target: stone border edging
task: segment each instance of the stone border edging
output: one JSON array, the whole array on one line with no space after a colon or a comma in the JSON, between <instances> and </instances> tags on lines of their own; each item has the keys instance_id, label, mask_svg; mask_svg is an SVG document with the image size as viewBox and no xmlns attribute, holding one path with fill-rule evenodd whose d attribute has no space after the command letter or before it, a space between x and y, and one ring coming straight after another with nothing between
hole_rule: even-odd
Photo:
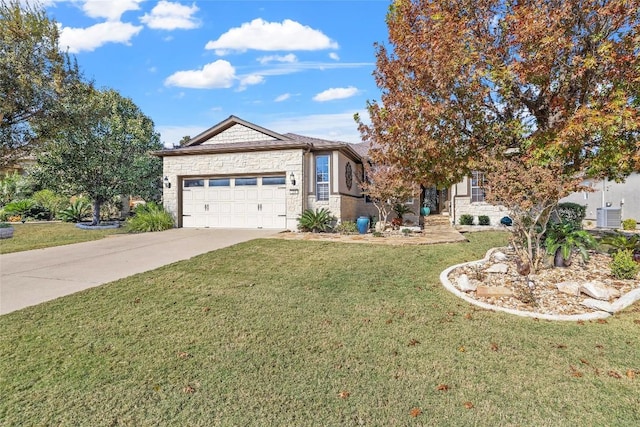
<instances>
[{"instance_id":1,"label":"stone border edging","mask_svg":"<svg viewBox=\"0 0 640 427\"><path fill-rule=\"evenodd\" d=\"M603 319L609 317L614 313L620 311L634 303L640 300L640 288L635 289L624 295L612 304L613 313L601 311L575 315L556 315L517 310L493 305L474 299L458 289L449 281L448 276L451 271L455 269L469 264L489 261L492 253L496 248L489 249L482 260L472 261L458 264L447 268L440 275L440 281L446 289L458 297L472 304L488 310L496 311L500 311L524 317L528 317L549 320L570 321Z\"/></svg>"},{"instance_id":2,"label":"stone border edging","mask_svg":"<svg viewBox=\"0 0 640 427\"><path fill-rule=\"evenodd\" d=\"M96 230L113 229L120 228L121 225L119 221L115 221L113 224L95 225L93 226L89 224L85 223L77 223L74 225L78 228L85 230Z\"/></svg>"}]
</instances>

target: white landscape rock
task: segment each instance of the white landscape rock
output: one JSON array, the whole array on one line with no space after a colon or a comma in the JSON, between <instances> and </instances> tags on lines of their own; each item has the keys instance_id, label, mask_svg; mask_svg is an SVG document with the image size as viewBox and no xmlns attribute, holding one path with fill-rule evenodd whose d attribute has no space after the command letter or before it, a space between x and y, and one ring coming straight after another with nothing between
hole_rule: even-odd
<instances>
[{"instance_id":1,"label":"white landscape rock","mask_svg":"<svg viewBox=\"0 0 640 427\"><path fill-rule=\"evenodd\" d=\"M609 288L605 285L600 282L593 281L585 283L580 286L580 291L585 294L595 299L606 301L609 301L610 295Z\"/></svg>"},{"instance_id":2,"label":"white landscape rock","mask_svg":"<svg viewBox=\"0 0 640 427\"><path fill-rule=\"evenodd\" d=\"M487 273L496 273L505 274L508 272L509 266L506 264L501 263L497 263L492 265L484 271Z\"/></svg>"},{"instance_id":3,"label":"white landscape rock","mask_svg":"<svg viewBox=\"0 0 640 427\"><path fill-rule=\"evenodd\" d=\"M465 274L463 274L457 278L456 282L459 289L464 292L476 291L477 287L477 285L470 282L469 277Z\"/></svg>"},{"instance_id":4,"label":"white landscape rock","mask_svg":"<svg viewBox=\"0 0 640 427\"><path fill-rule=\"evenodd\" d=\"M595 299L587 298L580 303L586 307L610 313L615 312L611 304L605 301Z\"/></svg>"},{"instance_id":5,"label":"white landscape rock","mask_svg":"<svg viewBox=\"0 0 640 427\"><path fill-rule=\"evenodd\" d=\"M577 282L567 282L569 281L565 282L557 283L556 286L559 292L575 296L579 296L581 292L580 287L581 289L581 285Z\"/></svg>"},{"instance_id":6,"label":"white landscape rock","mask_svg":"<svg viewBox=\"0 0 640 427\"><path fill-rule=\"evenodd\" d=\"M609 292L609 299L615 299L620 297L621 295L621 294L620 290L612 287L607 287L607 288Z\"/></svg>"},{"instance_id":7,"label":"white landscape rock","mask_svg":"<svg viewBox=\"0 0 640 427\"><path fill-rule=\"evenodd\" d=\"M493 253L493 259L499 262L503 262L507 260L507 255L502 252L498 251L497 251Z\"/></svg>"},{"instance_id":8,"label":"white landscape rock","mask_svg":"<svg viewBox=\"0 0 640 427\"><path fill-rule=\"evenodd\" d=\"M627 293L620 298L615 301L612 305L613 310L616 312L621 310L629 306L637 301L640 301L640 288L637 288Z\"/></svg>"}]
</instances>

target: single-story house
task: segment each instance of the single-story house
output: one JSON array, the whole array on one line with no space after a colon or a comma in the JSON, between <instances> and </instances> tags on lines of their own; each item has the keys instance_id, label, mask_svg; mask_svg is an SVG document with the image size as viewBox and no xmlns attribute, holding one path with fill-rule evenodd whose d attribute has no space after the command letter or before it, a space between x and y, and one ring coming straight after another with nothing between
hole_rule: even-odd
<instances>
[{"instance_id":1,"label":"single-story house","mask_svg":"<svg viewBox=\"0 0 640 427\"><path fill-rule=\"evenodd\" d=\"M234 116L230 117L196 136L181 147L159 151L154 154L163 157L163 201L165 209L172 214L178 227L268 228L296 230L299 218L305 209L327 208L340 221L348 220L355 221L359 215L373 215L377 211L362 195L359 183L363 175L363 160L368 150L367 144L353 144L308 137L291 133L281 134L246 121Z\"/></svg>"},{"instance_id":2,"label":"single-story house","mask_svg":"<svg viewBox=\"0 0 640 427\"><path fill-rule=\"evenodd\" d=\"M199 134L180 147L163 150L153 153L163 158L163 201L165 209L172 214L178 227L263 228L296 230L299 218L304 210L326 208L340 221L354 221L360 216L377 216L375 206L362 194L360 185L364 172L363 163L367 161L368 143L355 144L314 138L291 133L280 134L234 116L230 117ZM508 213L505 208L485 203L482 172L473 172L471 176L448 189L427 188L407 203L415 214L404 216L410 222L418 224L420 208L423 204L429 207L432 214L445 214L453 224L459 223L460 215L469 214L476 218L480 215L489 216L491 224L496 225ZM574 194L561 201L572 201L587 205L587 218L595 221L598 208L604 206L621 207L621 219L632 218L640 221L640 175L634 174L623 184L607 182L593 184L597 192Z\"/></svg>"}]
</instances>

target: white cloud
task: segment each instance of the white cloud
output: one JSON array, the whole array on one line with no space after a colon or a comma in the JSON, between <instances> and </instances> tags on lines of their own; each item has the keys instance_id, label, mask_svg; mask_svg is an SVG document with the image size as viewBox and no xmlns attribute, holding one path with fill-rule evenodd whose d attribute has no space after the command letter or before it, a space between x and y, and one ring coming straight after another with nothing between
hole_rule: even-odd
<instances>
[{"instance_id":1,"label":"white cloud","mask_svg":"<svg viewBox=\"0 0 640 427\"><path fill-rule=\"evenodd\" d=\"M235 79L235 69L228 61L222 60L207 64L201 70L196 70L178 71L167 78L164 83L167 86L173 86L189 88L207 89L220 88L228 88L232 86Z\"/></svg>"},{"instance_id":2,"label":"white cloud","mask_svg":"<svg viewBox=\"0 0 640 427\"><path fill-rule=\"evenodd\" d=\"M150 28L155 29L169 30L180 29L192 29L197 28L201 25L200 21L192 16L200 9L195 4L189 6L162 0L152 9L150 14L143 15L140 20Z\"/></svg>"},{"instance_id":3,"label":"white cloud","mask_svg":"<svg viewBox=\"0 0 640 427\"><path fill-rule=\"evenodd\" d=\"M245 90L247 86L259 84L263 83L265 80L263 76L257 74L254 74L250 75L244 76L240 78L240 86L238 90L241 91Z\"/></svg>"},{"instance_id":4,"label":"white cloud","mask_svg":"<svg viewBox=\"0 0 640 427\"><path fill-rule=\"evenodd\" d=\"M286 94L279 95L279 96L275 98L274 102L282 102L290 98L291 96L291 94L289 93L284 93Z\"/></svg>"},{"instance_id":5,"label":"white cloud","mask_svg":"<svg viewBox=\"0 0 640 427\"><path fill-rule=\"evenodd\" d=\"M109 1L101 0L85 0L82 8L86 15L93 18L105 18L110 21L118 21L124 12L141 9L138 4L145 0L113 0Z\"/></svg>"},{"instance_id":6,"label":"white cloud","mask_svg":"<svg viewBox=\"0 0 640 427\"><path fill-rule=\"evenodd\" d=\"M357 112L366 124L368 121L368 113L365 109L361 111L354 111L332 114L321 114L302 116L296 116L279 119L263 124L266 128L274 130L281 133L287 133L289 132L323 139L353 143L360 143L362 140L353 117Z\"/></svg>"},{"instance_id":7,"label":"white cloud","mask_svg":"<svg viewBox=\"0 0 640 427\"><path fill-rule=\"evenodd\" d=\"M204 48L208 50L215 50L218 55L224 55L233 51L244 52L249 49L262 51L295 50L307 50L338 49L338 44L320 31L291 20L286 19L282 23L265 21L259 17L249 23L245 23L238 27L232 28L220 36L217 40L208 42Z\"/></svg>"},{"instance_id":8,"label":"white cloud","mask_svg":"<svg viewBox=\"0 0 640 427\"><path fill-rule=\"evenodd\" d=\"M261 64L266 64L274 62L285 63L293 63L297 62L297 57L293 54L289 54L285 55L272 55L260 57L256 60Z\"/></svg>"},{"instance_id":9,"label":"white cloud","mask_svg":"<svg viewBox=\"0 0 640 427\"><path fill-rule=\"evenodd\" d=\"M329 57L334 60L338 61L340 58L338 54L334 52L330 52L332 53L329 53Z\"/></svg>"},{"instance_id":10,"label":"white cloud","mask_svg":"<svg viewBox=\"0 0 640 427\"><path fill-rule=\"evenodd\" d=\"M358 93L358 89L352 86L345 88L331 88L324 91L320 93L313 97L313 101L324 102L339 99L345 99L353 96Z\"/></svg>"},{"instance_id":11,"label":"white cloud","mask_svg":"<svg viewBox=\"0 0 640 427\"><path fill-rule=\"evenodd\" d=\"M130 45L130 40L141 31L143 27L117 21L110 21L83 28L61 27L59 45L62 50L66 50L68 47L70 53L78 53L82 51L92 51L101 46L108 43L118 43Z\"/></svg>"}]
</instances>

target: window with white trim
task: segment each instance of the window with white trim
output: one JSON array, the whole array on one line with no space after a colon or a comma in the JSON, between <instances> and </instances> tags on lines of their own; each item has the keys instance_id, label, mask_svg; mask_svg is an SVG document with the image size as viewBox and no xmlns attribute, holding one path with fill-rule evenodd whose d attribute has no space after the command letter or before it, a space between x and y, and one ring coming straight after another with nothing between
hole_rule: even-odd
<instances>
[{"instance_id":1,"label":"window with white trim","mask_svg":"<svg viewBox=\"0 0 640 427\"><path fill-rule=\"evenodd\" d=\"M329 155L319 155L315 157L316 165L316 199L319 201L329 201Z\"/></svg>"},{"instance_id":2,"label":"window with white trim","mask_svg":"<svg viewBox=\"0 0 640 427\"><path fill-rule=\"evenodd\" d=\"M485 202L485 195L484 186L486 182L484 172L478 171L472 171L470 190L471 188L471 202Z\"/></svg>"}]
</instances>

